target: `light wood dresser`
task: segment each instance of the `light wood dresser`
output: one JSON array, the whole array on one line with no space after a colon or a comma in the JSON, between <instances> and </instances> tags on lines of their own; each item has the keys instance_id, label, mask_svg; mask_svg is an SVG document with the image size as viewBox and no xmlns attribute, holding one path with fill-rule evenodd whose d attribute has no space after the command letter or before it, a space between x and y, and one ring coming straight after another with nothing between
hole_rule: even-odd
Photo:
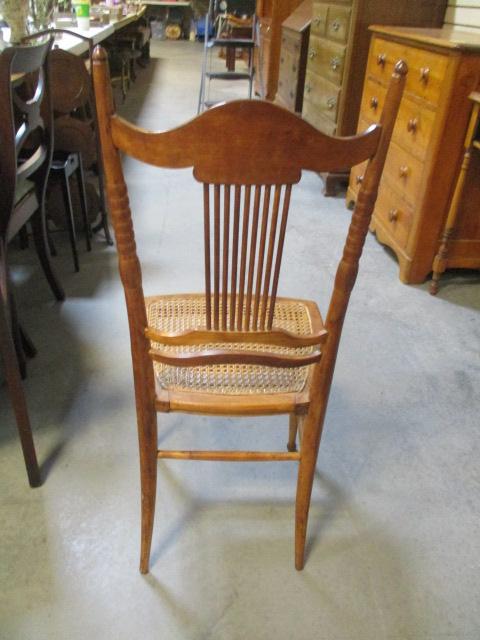
<instances>
[{"instance_id":1,"label":"light wood dresser","mask_svg":"<svg viewBox=\"0 0 480 640\"><path fill-rule=\"evenodd\" d=\"M290 110L301 114L302 110L306 67L307 54L311 20L312 16L312 0L304 0L282 24L280 58L280 65L278 87L275 102Z\"/></svg>"},{"instance_id":2,"label":"light wood dresser","mask_svg":"<svg viewBox=\"0 0 480 640\"><path fill-rule=\"evenodd\" d=\"M416 29L374 26L362 99L358 128L362 130L380 118L388 80L397 59L405 60L409 68L405 90L387 158L371 226L378 239L393 250L399 260L400 278L404 283L422 283L432 270L462 159L464 139L471 109L469 96L480 84L480 35L445 28L441 29ZM473 267L479 264L480 248L480 159L477 155L471 162L465 184L454 236L451 240L448 263L450 267ZM347 197L348 204L355 200L365 167L360 165L352 169Z\"/></svg>"},{"instance_id":3,"label":"light wood dresser","mask_svg":"<svg viewBox=\"0 0 480 640\"><path fill-rule=\"evenodd\" d=\"M255 92L261 96L262 92L261 81L263 81L264 99L274 100L277 90L279 72L282 22L299 6L302 0L257 0L257 13L259 24L260 39L259 46L261 50L260 56L255 48L255 66L257 71L255 77Z\"/></svg>"},{"instance_id":4,"label":"light wood dresser","mask_svg":"<svg viewBox=\"0 0 480 640\"><path fill-rule=\"evenodd\" d=\"M370 35L367 27L371 24L407 25L416 26L442 26L447 0L338 0L322 1L314 0L303 107L303 117L323 132L342 136L351 135L356 131L363 82L368 54ZM348 180L348 174L323 174L326 195L333 195L341 182L344 186Z\"/></svg>"}]
</instances>

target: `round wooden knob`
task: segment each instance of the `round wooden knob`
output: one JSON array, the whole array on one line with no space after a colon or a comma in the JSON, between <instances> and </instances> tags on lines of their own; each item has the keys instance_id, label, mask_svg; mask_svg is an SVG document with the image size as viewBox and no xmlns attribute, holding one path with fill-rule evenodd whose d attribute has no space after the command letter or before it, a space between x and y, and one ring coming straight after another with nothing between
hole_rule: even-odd
<instances>
[{"instance_id":1,"label":"round wooden knob","mask_svg":"<svg viewBox=\"0 0 480 640\"><path fill-rule=\"evenodd\" d=\"M315 26L317 26L318 27L322 22L323 24L323 18L319 16L317 16L313 21Z\"/></svg>"},{"instance_id":2,"label":"round wooden knob","mask_svg":"<svg viewBox=\"0 0 480 640\"><path fill-rule=\"evenodd\" d=\"M382 66L384 67L386 63L386 57L387 57L385 53L383 53L377 55L377 65Z\"/></svg>"},{"instance_id":3,"label":"round wooden knob","mask_svg":"<svg viewBox=\"0 0 480 640\"><path fill-rule=\"evenodd\" d=\"M394 222L396 222L398 218L398 210L394 208L391 208L388 214L388 220L393 223Z\"/></svg>"},{"instance_id":4,"label":"round wooden knob","mask_svg":"<svg viewBox=\"0 0 480 640\"><path fill-rule=\"evenodd\" d=\"M309 54L309 58L312 59L314 59L316 57L317 53L315 50L311 50Z\"/></svg>"},{"instance_id":5,"label":"round wooden knob","mask_svg":"<svg viewBox=\"0 0 480 640\"><path fill-rule=\"evenodd\" d=\"M402 178L404 178L408 176L409 171L409 167L405 165L403 165L399 167L399 176Z\"/></svg>"},{"instance_id":6,"label":"round wooden knob","mask_svg":"<svg viewBox=\"0 0 480 640\"><path fill-rule=\"evenodd\" d=\"M378 107L378 100L376 97L372 97L370 101L370 107L374 110L376 110Z\"/></svg>"},{"instance_id":7,"label":"round wooden knob","mask_svg":"<svg viewBox=\"0 0 480 640\"><path fill-rule=\"evenodd\" d=\"M334 31L338 31L340 29L341 23L337 20L335 20L332 24L332 28Z\"/></svg>"},{"instance_id":8,"label":"round wooden knob","mask_svg":"<svg viewBox=\"0 0 480 640\"><path fill-rule=\"evenodd\" d=\"M336 99L334 98L329 98L327 101L327 107L330 111L331 110L336 106Z\"/></svg>"},{"instance_id":9,"label":"round wooden knob","mask_svg":"<svg viewBox=\"0 0 480 640\"><path fill-rule=\"evenodd\" d=\"M412 118L408 120L407 125L407 131L411 133L415 133L417 131L418 123L418 119L416 118Z\"/></svg>"},{"instance_id":10,"label":"round wooden knob","mask_svg":"<svg viewBox=\"0 0 480 640\"><path fill-rule=\"evenodd\" d=\"M308 82L305 86L305 91L306 93L310 93L312 88L310 84Z\"/></svg>"},{"instance_id":11,"label":"round wooden knob","mask_svg":"<svg viewBox=\"0 0 480 640\"><path fill-rule=\"evenodd\" d=\"M356 184L361 184L363 182L364 178L364 176L362 175L357 175L355 181L356 179Z\"/></svg>"}]
</instances>

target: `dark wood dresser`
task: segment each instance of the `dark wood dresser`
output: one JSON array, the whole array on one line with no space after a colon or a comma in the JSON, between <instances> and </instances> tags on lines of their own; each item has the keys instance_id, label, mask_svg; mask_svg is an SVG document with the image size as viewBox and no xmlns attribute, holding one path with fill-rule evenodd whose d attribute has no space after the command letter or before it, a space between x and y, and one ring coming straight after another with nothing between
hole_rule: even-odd
<instances>
[{"instance_id":1,"label":"dark wood dresser","mask_svg":"<svg viewBox=\"0 0 480 640\"><path fill-rule=\"evenodd\" d=\"M302 110L309 36L312 13L313 0L305 0L282 24L279 74L278 87L275 102L290 110L301 114Z\"/></svg>"},{"instance_id":2,"label":"dark wood dresser","mask_svg":"<svg viewBox=\"0 0 480 640\"><path fill-rule=\"evenodd\" d=\"M281 34L282 23L300 4L302 0L257 0L257 14L259 23L261 55L255 50L256 59L255 64L257 72L255 78L255 91L258 95L262 95L261 79L262 78L265 92L264 99L274 100L277 90L280 60Z\"/></svg>"},{"instance_id":3,"label":"dark wood dresser","mask_svg":"<svg viewBox=\"0 0 480 640\"><path fill-rule=\"evenodd\" d=\"M379 24L441 27L443 23L447 0L332 0L325 2L314 0L304 97L303 117L316 127L326 133L344 136L351 135L356 131L370 38L369 24ZM347 183L348 174L325 174L325 195L334 195L340 182Z\"/></svg>"},{"instance_id":4,"label":"dark wood dresser","mask_svg":"<svg viewBox=\"0 0 480 640\"><path fill-rule=\"evenodd\" d=\"M422 283L432 270L463 156L465 134L471 110L470 93L480 86L480 35L451 29L416 29L374 26L363 93L358 129L362 130L380 118L389 78L396 60L404 58L409 68L405 89L386 162L371 227L378 239L394 251L399 261L400 279L406 283ZM480 155L474 153L468 168L453 235L449 241L448 267L474 268L480 266ZM348 205L355 200L366 166L360 164L352 170L347 198Z\"/></svg>"}]
</instances>

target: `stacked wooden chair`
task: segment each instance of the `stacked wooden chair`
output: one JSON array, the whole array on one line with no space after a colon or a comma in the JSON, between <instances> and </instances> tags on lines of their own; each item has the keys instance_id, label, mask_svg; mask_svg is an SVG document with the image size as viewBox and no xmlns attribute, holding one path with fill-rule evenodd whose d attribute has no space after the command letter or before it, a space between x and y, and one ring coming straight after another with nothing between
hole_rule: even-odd
<instances>
[{"instance_id":1,"label":"stacked wooden chair","mask_svg":"<svg viewBox=\"0 0 480 640\"><path fill-rule=\"evenodd\" d=\"M7 383L17 423L30 485L38 486L41 481L21 378L21 373L25 376L24 351L28 355L34 355L34 348L18 322L9 273L8 248L10 242L29 221L32 225L35 245L46 277L57 300L64 300L64 292L51 266L47 238L45 214L45 195L52 154L52 111L48 93L48 56L53 40L49 39L41 44L24 47L8 47L0 56L0 138L2 142L0 153L0 347Z\"/></svg>"}]
</instances>

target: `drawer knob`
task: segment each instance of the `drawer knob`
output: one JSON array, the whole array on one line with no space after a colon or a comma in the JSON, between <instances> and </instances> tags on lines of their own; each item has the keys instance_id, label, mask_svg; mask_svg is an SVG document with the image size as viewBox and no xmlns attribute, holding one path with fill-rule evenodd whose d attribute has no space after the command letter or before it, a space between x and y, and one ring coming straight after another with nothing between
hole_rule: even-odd
<instances>
[{"instance_id":1,"label":"drawer knob","mask_svg":"<svg viewBox=\"0 0 480 640\"><path fill-rule=\"evenodd\" d=\"M309 54L309 58L312 59L314 59L315 58L317 54L316 50L311 50Z\"/></svg>"},{"instance_id":2,"label":"drawer knob","mask_svg":"<svg viewBox=\"0 0 480 640\"><path fill-rule=\"evenodd\" d=\"M355 180L358 185L362 183L364 179L364 176L362 175L357 175Z\"/></svg>"},{"instance_id":3,"label":"drawer knob","mask_svg":"<svg viewBox=\"0 0 480 640\"><path fill-rule=\"evenodd\" d=\"M378 100L376 97L372 97L370 101L370 107L375 111L378 107Z\"/></svg>"},{"instance_id":4,"label":"drawer knob","mask_svg":"<svg viewBox=\"0 0 480 640\"><path fill-rule=\"evenodd\" d=\"M339 21L336 19L332 24L332 29L337 32L340 29L341 25L340 21Z\"/></svg>"},{"instance_id":5,"label":"drawer knob","mask_svg":"<svg viewBox=\"0 0 480 640\"><path fill-rule=\"evenodd\" d=\"M319 16L317 16L313 21L315 25L317 27L324 22L323 18Z\"/></svg>"},{"instance_id":6,"label":"drawer knob","mask_svg":"<svg viewBox=\"0 0 480 640\"><path fill-rule=\"evenodd\" d=\"M384 67L386 63L386 54L384 53L377 55L377 65Z\"/></svg>"},{"instance_id":7,"label":"drawer knob","mask_svg":"<svg viewBox=\"0 0 480 640\"><path fill-rule=\"evenodd\" d=\"M401 178L405 178L408 176L409 172L409 167L405 165L403 165L399 167L399 175Z\"/></svg>"},{"instance_id":8,"label":"drawer knob","mask_svg":"<svg viewBox=\"0 0 480 640\"><path fill-rule=\"evenodd\" d=\"M310 84L308 82L305 86L305 89L306 93L310 93L312 88Z\"/></svg>"},{"instance_id":9,"label":"drawer knob","mask_svg":"<svg viewBox=\"0 0 480 640\"><path fill-rule=\"evenodd\" d=\"M407 125L407 131L411 133L415 133L417 131L418 125L418 119L416 118L412 118L408 120Z\"/></svg>"},{"instance_id":10,"label":"drawer knob","mask_svg":"<svg viewBox=\"0 0 480 640\"><path fill-rule=\"evenodd\" d=\"M328 99L326 104L328 109L331 110L336 106L336 99L331 97L331 98Z\"/></svg>"},{"instance_id":11,"label":"drawer knob","mask_svg":"<svg viewBox=\"0 0 480 640\"><path fill-rule=\"evenodd\" d=\"M388 214L388 220L392 223L397 221L398 217L398 210L394 208L391 208Z\"/></svg>"},{"instance_id":12,"label":"drawer knob","mask_svg":"<svg viewBox=\"0 0 480 640\"><path fill-rule=\"evenodd\" d=\"M284 57L281 57L280 60L281 63L285 62L284 61Z\"/></svg>"},{"instance_id":13,"label":"drawer knob","mask_svg":"<svg viewBox=\"0 0 480 640\"><path fill-rule=\"evenodd\" d=\"M340 67L341 61L339 57L337 55L330 60L330 68L334 71L335 71Z\"/></svg>"},{"instance_id":14,"label":"drawer knob","mask_svg":"<svg viewBox=\"0 0 480 640\"><path fill-rule=\"evenodd\" d=\"M426 85L427 84L429 79L430 69L427 67L424 67L420 68L420 81Z\"/></svg>"},{"instance_id":15,"label":"drawer knob","mask_svg":"<svg viewBox=\"0 0 480 640\"><path fill-rule=\"evenodd\" d=\"M292 67L292 71L295 72L296 72L297 68L296 65L293 65Z\"/></svg>"}]
</instances>

